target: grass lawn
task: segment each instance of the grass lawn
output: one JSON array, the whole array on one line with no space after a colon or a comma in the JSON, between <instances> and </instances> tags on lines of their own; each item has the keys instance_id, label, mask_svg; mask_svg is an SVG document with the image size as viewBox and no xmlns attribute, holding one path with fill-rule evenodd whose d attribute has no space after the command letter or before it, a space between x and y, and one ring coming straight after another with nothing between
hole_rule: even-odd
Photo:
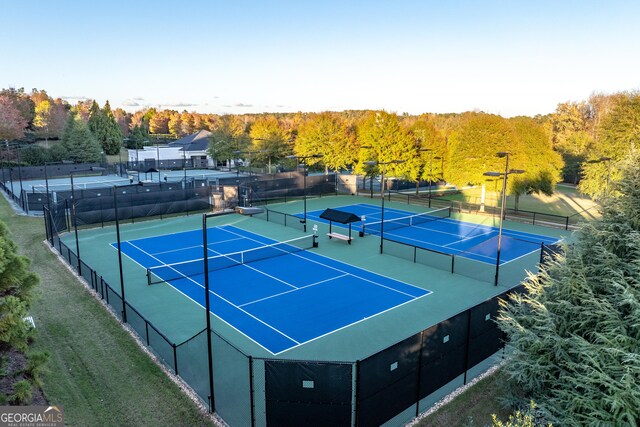
<instances>
[{"instance_id":1,"label":"grass lawn","mask_svg":"<svg viewBox=\"0 0 640 427\"><path fill-rule=\"evenodd\" d=\"M32 259L32 269L40 275L39 295L31 310L39 333L35 347L49 353L48 372L44 379L44 392L49 403L64 406L66 424L72 426L214 425L210 418L201 412L198 408L137 345L134 340L106 310L42 242L45 238L43 219L15 215L4 197L0 197L0 217L8 226L22 254Z\"/></svg>"},{"instance_id":2,"label":"grass lawn","mask_svg":"<svg viewBox=\"0 0 640 427\"><path fill-rule=\"evenodd\" d=\"M566 216L578 217L587 220L593 219L599 216L597 209L597 203L587 196L580 193L574 186L562 184L558 184L553 196L547 196L542 194L524 195L520 197L519 204L519 209L522 210ZM450 200L462 201L470 203L480 204L481 198L481 188L464 189L461 193L450 195L445 195L443 198ZM499 206L498 200L500 196L498 192L493 192L491 188L487 188L485 199L485 204L489 206ZM506 206L510 208L515 208L515 197L511 196L507 196L507 201Z\"/></svg>"}]
</instances>

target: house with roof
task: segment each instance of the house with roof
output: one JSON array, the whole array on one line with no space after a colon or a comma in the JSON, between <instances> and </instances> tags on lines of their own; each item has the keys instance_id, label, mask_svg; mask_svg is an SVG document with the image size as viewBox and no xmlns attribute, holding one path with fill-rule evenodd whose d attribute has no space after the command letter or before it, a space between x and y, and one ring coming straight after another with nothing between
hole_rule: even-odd
<instances>
[{"instance_id":1,"label":"house with roof","mask_svg":"<svg viewBox=\"0 0 640 427\"><path fill-rule=\"evenodd\" d=\"M199 132L189 135L168 144L168 148L178 148L181 154L184 152L188 162L195 168L202 168L213 167L214 165L213 159L208 155L207 151L212 133L206 130L200 130Z\"/></svg>"},{"instance_id":2,"label":"house with roof","mask_svg":"<svg viewBox=\"0 0 640 427\"><path fill-rule=\"evenodd\" d=\"M182 166L183 160L189 168L206 168L215 166L213 160L207 153L211 132L204 130L200 130L199 132L189 135L165 145L146 146L141 149L128 149L128 159L130 163L139 164L155 165L157 160L161 165L165 164L170 165L172 161L176 164L171 166Z\"/></svg>"}]
</instances>

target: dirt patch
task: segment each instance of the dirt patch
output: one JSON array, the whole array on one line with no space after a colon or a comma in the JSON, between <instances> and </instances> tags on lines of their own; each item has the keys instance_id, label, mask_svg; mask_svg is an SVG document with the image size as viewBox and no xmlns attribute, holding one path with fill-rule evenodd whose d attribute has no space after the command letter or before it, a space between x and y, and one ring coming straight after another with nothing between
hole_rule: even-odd
<instances>
[{"instance_id":1,"label":"dirt patch","mask_svg":"<svg viewBox=\"0 0 640 427\"><path fill-rule=\"evenodd\" d=\"M16 383L23 380L29 380L32 384L32 399L28 402L22 404L39 405L49 405L40 387L34 384L32 380L25 371L27 364L27 359L24 354L14 349L6 350L0 351L0 393L6 401L1 403L11 405L15 403L9 401L10 396L15 392L14 387Z\"/></svg>"}]
</instances>

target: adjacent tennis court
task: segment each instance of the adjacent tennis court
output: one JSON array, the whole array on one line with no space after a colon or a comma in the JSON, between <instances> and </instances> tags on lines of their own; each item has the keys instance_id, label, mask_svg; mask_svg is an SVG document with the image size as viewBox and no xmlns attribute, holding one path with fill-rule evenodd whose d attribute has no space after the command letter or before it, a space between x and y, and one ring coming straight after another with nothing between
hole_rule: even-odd
<instances>
[{"instance_id":1,"label":"adjacent tennis court","mask_svg":"<svg viewBox=\"0 0 640 427\"><path fill-rule=\"evenodd\" d=\"M450 209L446 208L419 214L391 208L384 208L384 222L382 222L382 211L380 206L368 204L353 204L336 208L359 216L363 219L359 224L361 230L364 234L378 235L383 234L385 239L445 254L453 255L491 264L496 264L499 229L497 227L460 221L450 218ZM505 264L531 253L540 250L542 244L557 244L558 238L512 230L504 229L502 235L500 265ZM320 216L322 210L307 212L308 219L326 223ZM296 215L303 217L301 213Z\"/></svg>"},{"instance_id":2,"label":"adjacent tennis court","mask_svg":"<svg viewBox=\"0 0 640 427\"><path fill-rule=\"evenodd\" d=\"M364 270L317 254L312 251L314 236L308 236L284 242L279 242L233 226L227 225L208 229L208 259L211 312L273 354L277 354L420 298L431 293L427 290ZM121 248L123 253L147 270L148 283L152 286L170 286L201 306L205 307L202 230L189 231L123 242Z\"/></svg>"}]
</instances>

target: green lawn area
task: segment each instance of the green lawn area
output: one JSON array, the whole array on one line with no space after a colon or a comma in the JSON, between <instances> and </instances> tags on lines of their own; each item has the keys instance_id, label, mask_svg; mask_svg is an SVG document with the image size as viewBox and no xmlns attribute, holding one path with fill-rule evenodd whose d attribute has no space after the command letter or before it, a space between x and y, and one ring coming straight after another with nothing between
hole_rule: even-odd
<instances>
[{"instance_id":1,"label":"green lawn area","mask_svg":"<svg viewBox=\"0 0 640 427\"><path fill-rule=\"evenodd\" d=\"M597 203L587 196L580 193L573 185L561 184L556 186L555 193L551 196L547 196L542 194L524 195L520 197L519 204L519 209L521 210L565 216L578 217L587 220L592 219L599 216L597 209ZM465 189L460 193L444 195L444 199L467 202L468 203L480 204L481 200L481 190L478 186L473 188ZM490 206L499 206L499 192L494 192L492 188L487 188L485 199L485 205ZM507 196L507 201L506 206L510 208L515 208L515 197L511 196Z\"/></svg>"},{"instance_id":2,"label":"green lawn area","mask_svg":"<svg viewBox=\"0 0 640 427\"><path fill-rule=\"evenodd\" d=\"M0 217L9 227L21 253L32 260L33 270L40 275L39 295L31 310L39 335L34 347L49 352L48 373L44 379L44 392L49 403L64 406L66 424L71 426L214 425L212 421L139 347L122 326L55 256L43 242L45 238L42 218L19 216L11 209L4 197L0 197Z\"/></svg>"}]
</instances>

